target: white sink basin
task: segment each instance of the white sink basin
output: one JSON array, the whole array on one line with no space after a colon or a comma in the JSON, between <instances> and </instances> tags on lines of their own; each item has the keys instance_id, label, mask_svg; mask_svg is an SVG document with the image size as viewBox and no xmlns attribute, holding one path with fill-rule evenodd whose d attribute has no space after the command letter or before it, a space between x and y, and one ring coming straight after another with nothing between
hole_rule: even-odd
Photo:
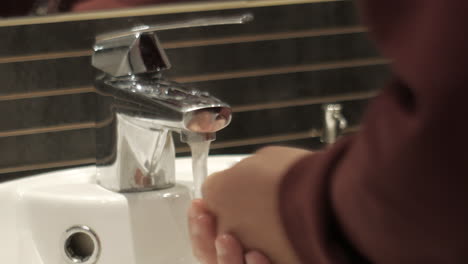
<instances>
[{"instance_id":1,"label":"white sink basin","mask_svg":"<svg viewBox=\"0 0 468 264\"><path fill-rule=\"evenodd\" d=\"M181 158L176 161L177 178L178 184L174 188L158 191L122 194L109 191L95 184L95 166L90 166L48 173L0 184L0 208L2 212L0 219L0 263L17 264L62 264L66 263L103 264L192 264L197 262L192 256L186 226L186 212L190 203L192 175L190 158ZM208 163L210 173L228 168L246 156L218 156L210 157Z\"/></svg>"}]
</instances>

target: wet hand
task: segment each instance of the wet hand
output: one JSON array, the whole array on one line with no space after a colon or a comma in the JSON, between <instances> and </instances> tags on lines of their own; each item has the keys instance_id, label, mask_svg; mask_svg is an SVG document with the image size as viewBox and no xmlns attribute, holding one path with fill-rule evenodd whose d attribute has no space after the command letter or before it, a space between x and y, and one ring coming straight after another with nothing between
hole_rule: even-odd
<instances>
[{"instance_id":1,"label":"wet hand","mask_svg":"<svg viewBox=\"0 0 468 264\"><path fill-rule=\"evenodd\" d=\"M288 239L281 220L278 201L280 185L283 177L291 167L300 159L312 153L311 152L299 149L282 147L269 147L260 150L255 154L243 160L227 170L215 174L208 177L203 186L203 203L206 208L207 215L212 217L201 217L200 221L214 221L212 216L216 216L216 223L209 223L217 227L210 235L212 241L216 240L218 234L232 234L240 241L245 250L256 250L267 255L272 263L282 263L295 264L300 263ZM200 251L204 252L216 252L215 246L210 245ZM206 260L208 264L215 263L212 257Z\"/></svg>"}]
</instances>

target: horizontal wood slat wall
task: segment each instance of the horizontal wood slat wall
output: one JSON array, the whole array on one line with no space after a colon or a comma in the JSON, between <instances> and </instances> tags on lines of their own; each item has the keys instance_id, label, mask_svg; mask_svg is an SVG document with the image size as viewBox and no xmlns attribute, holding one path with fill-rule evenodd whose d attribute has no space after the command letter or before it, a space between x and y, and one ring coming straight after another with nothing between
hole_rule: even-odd
<instances>
[{"instance_id":1,"label":"horizontal wood slat wall","mask_svg":"<svg viewBox=\"0 0 468 264\"><path fill-rule=\"evenodd\" d=\"M24 25L0 26L0 80L0 167L0 181L51 169L95 163L95 129L108 127L111 122L109 115L97 116L96 111L102 106L93 84L97 71L90 66L91 48L96 34L143 24L165 22L206 16L238 14L248 11L256 16L255 22L245 25L174 30L158 34L173 65L165 75L188 86L207 91L231 104L234 111L232 124L218 135L211 150L213 154L248 153L266 144L279 144L303 147L319 148L323 116L321 105L325 103L341 102L344 106L344 113L350 124L349 132L356 131L367 104L389 77L388 60L382 58L366 35L366 28L360 25L352 1L343 0L331 1L310 0L281 4L261 5L248 8L223 8L207 11L137 16ZM176 140L177 153L187 155L188 148Z\"/></svg>"}]
</instances>

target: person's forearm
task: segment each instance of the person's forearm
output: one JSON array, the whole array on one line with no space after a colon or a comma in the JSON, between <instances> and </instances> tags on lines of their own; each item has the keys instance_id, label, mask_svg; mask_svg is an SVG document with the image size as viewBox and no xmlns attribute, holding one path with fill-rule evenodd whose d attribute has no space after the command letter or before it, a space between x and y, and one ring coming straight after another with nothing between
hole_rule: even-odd
<instances>
[{"instance_id":1,"label":"person's forearm","mask_svg":"<svg viewBox=\"0 0 468 264\"><path fill-rule=\"evenodd\" d=\"M465 248L468 243L468 211L465 204L468 199L468 162L465 152L468 148L467 127L463 121L468 112L464 102L468 96L468 41L466 29L468 2L461 0L444 1L432 0L416 1L401 0L387 1L367 0L362 2L365 17L371 32L384 54L392 59L395 79L369 107L360 132L350 140L297 164L284 179L285 184L281 196L283 217L291 238L305 263L336 263L340 259L351 259L360 256L372 263L382 264L429 263L466 263ZM299 238L299 229L293 225L306 224L310 223L307 234ZM304 222L291 215L299 210L307 210ZM299 242L301 239L309 244L310 250L306 253ZM310 204L300 200L307 195ZM293 188L300 188L295 194ZM307 169L313 173L306 174Z\"/></svg>"}]
</instances>

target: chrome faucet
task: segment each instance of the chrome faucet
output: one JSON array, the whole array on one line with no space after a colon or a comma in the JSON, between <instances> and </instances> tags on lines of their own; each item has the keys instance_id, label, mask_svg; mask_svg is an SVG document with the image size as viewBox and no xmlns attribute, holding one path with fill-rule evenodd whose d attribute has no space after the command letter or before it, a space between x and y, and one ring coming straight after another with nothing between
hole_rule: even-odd
<instances>
[{"instance_id":1,"label":"chrome faucet","mask_svg":"<svg viewBox=\"0 0 468 264\"><path fill-rule=\"evenodd\" d=\"M326 104L322 106L324 113L324 127L322 131L322 135L321 139L322 143L331 144L335 143L339 136L342 130L347 127L347 122L342 113L342 104Z\"/></svg>"},{"instance_id":2,"label":"chrome faucet","mask_svg":"<svg viewBox=\"0 0 468 264\"><path fill-rule=\"evenodd\" d=\"M208 18L149 26L141 26L128 30L109 33L97 36L92 59L92 65L103 72L97 79L95 84L99 94L104 95L111 105L112 121L109 129L96 129L97 181L103 187L116 192L134 192L169 188L175 185L175 150L172 137L172 131L180 134L182 142L210 141L215 139L215 133L228 125L231 119L231 109L229 105L203 92L186 88L180 84L163 78L163 71L172 67L156 35L157 31L180 28L233 24L243 24L253 19L251 14L237 16Z\"/></svg>"}]
</instances>

